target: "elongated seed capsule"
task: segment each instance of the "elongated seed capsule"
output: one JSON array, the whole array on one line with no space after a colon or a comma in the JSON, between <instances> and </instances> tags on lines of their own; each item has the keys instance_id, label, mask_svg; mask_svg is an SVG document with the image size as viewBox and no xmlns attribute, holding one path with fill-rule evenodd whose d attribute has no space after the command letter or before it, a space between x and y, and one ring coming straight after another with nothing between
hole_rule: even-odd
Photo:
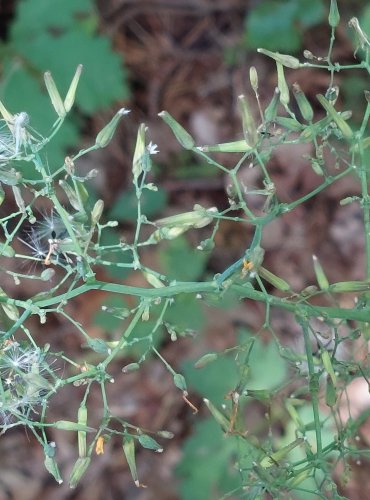
<instances>
[{"instance_id":1,"label":"elongated seed capsule","mask_svg":"<svg viewBox=\"0 0 370 500\"><path fill-rule=\"evenodd\" d=\"M350 281L346 282L338 282L331 285L330 286L330 291L336 293L343 293L348 292L346 293L355 292L360 292L370 290L370 282L362 281Z\"/></svg>"},{"instance_id":2,"label":"elongated seed capsule","mask_svg":"<svg viewBox=\"0 0 370 500\"><path fill-rule=\"evenodd\" d=\"M82 72L83 66L82 64L79 64L76 69L75 73L68 90L66 96L64 100L64 108L67 113L69 112L72 107L74 103L77 88L80 77Z\"/></svg>"},{"instance_id":3,"label":"elongated seed capsule","mask_svg":"<svg viewBox=\"0 0 370 500\"><path fill-rule=\"evenodd\" d=\"M80 458L85 457L86 457L87 447L87 440L86 435L87 435L85 431L78 431L78 448L79 456ZM86 426L87 424L87 409L86 405L82 405L79 407L78 414L78 424Z\"/></svg>"},{"instance_id":4,"label":"elongated seed capsule","mask_svg":"<svg viewBox=\"0 0 370 500\"><path fill-rule=\"evenodd\" d=\"M250 68L249 75L251 86L255 93L257 94L258 90L258 76L256 68L253 66Z\"/></svg>"},{"instance_id":5,"label":"elongated seed capsule","mask_svg":"<svg viewBox=\"0 0 370 500\"><path fill-rule=\"evenodd\" d=\"M329 282L320 263L318 259L315 255L313 255L313 259L314 269L317 281L318 284L321 290L325 291L329 289Z\"/></svg>"},{"instance_id":6,"label":"elongated seed capsule","mask_svg":"<svg viewBox=\"0 0 370 500\"><path fill-rule=\"evenodd\" d=\"M277 117L275 120L277 124L292 132L299 132L306 127L302 124L298 121L292 118L288 117Z\"/></svg>"},{"instance_id":7,"label":"elongated seed capsule","mask_svg":"<svg viewBox=\"0 0 370 500\"><path fill-rule=\"evenodd\" d=\"M93 226L95 226L99 221L102 215L104 208L104 201L100 199L95 202L95 203L91 213L91 221Z\"/></svg>"},{"instance_id":8,"label":"elongated seed capsule","mask_svg":"<svg viewBox=\"0 0 370 500\"><path fill-rule=\"evenodd\" d=\"M285 78L283 65L281 64L282 63L276 62L278 78L278 86L280 93L280 101L285 107L288 106L290 99L289 93L289 89Z\"/></svg>"},{"instance_id":9,"label":"elongated seed capsule","mask_svg":"<svg viewBox=\"0 0 370 500\"><path fill-rule=\"evenodd\" d=\"M141 124L138 130L137 137L133 159L133 163L132 168L134 179L137 179L144 170L145 149L145 133L146 129L145 124Z\"/></svg>"},{"instance_id":10,"label":"elongated seed capsule","mask_svg":"<svg viewBox=\"0 0 370 500\"><path fill-rule=\"evenodd\" d=\"M140 485L137 472L135 454L135 446L134 439L130 436L125 436L123 440L123 445L122 443L124 453L131 473L132 478L136 486L139 487Z\"/></svg>"},{"instance_id":11,"label":"elongated seed capsule","mask_svg":"<svg viewBox=\"0 0 370 500\"><path fill-rule=\"evenodd\" d=\"M276 87L274 91L274 94L272 99L269 104L266 108L264 114L265 120L268 122L272 121L276 118L278 106L280 98L280 91L278 87Z\"/></svg>"},{"instance_id":12,"label":"elongated seed capsule","mask_svg":"<svg viewBox=\"0 0 370 500\"><path fill-rule=\"evenodd\" d=\"M325 400L327 406L332 407L336 404L337 398L337 393L336 388L331 378L332 377L327 377L326 383Z\"/></svg>"},{"instance_id":13,"label":"elongated seed capsule","mask_svg":"<svg viewBox=\"0 0 370 500\"><path fill-rule=\"evenodd\" d=\"M75 210L79 212L84 210L84 208L81 204L79 199L74 190L68 183L68 182L63 179L59 179L59 185L61 186L65 193L71 205Z\"/></svg>"},{"instance_id":14,"label":"elongated seed capsule","mask_svg":"<svg viewBox=\"0 0 370 500\"><path fill-rule=\"evenodd\" d=\"M328 114L336 124L341 131L343 135L346 139L350 139L353 137L353 133L350 127L335 109L331 103L322 95L318 93L317 98Z\"/></svg>"},{"instance_id":15,"label":"elongated seed capsule","mask_svg":"<svg viewBox=\"0 0 370 500\"><path fill-rule=\"evenodd\" d=\"M337 380L333 367L331 359L329 354L327 350L325 350L325 349L321 351L321 357L323 365L326 371L334 384L336 384Z\"/></svg>"},{"instance_id":16,"label":"elongated seed capsule","mask_svg":"<svg viewBox=\"0 0 370 500\"><path fill-rule=\"evenodd\" d=\"M166 111L163 111L158 114L165 122L171 129L179 143L185 148L183 149L191 150L195 146L195 142L192 136Z\"/></svg>"},{"instance_id":17,"label":"elongated seed capsule","mask_svg":"<svg viewBox=\"0 0 370 500\"><path fill-rule=\"evenodd\" d=\"M298 83L294 83L292 87L293 89L293 94L295 98L302 116L306 121L311 122L313 118L313 110L311 105L304 93L301 89Z\"/></svg>"},{"instance_id":18,"label":"elongated seed capsule","mask_svg":"<svg viewBox=\"0 0 370 500\"><path fill-rule=\"evenodd\" d=\"M252 113L251 113L247 99L243 94L238 97L239 101L242 115L243 131L246 142L253 148L256 146L258 139L257 130Z\"/></svg>"},{"instance_id":19,"label":"elongated seed capsule","mask_svg":"<svg viewBox=\"0 0 370 500\"><path fill-rule=\"evenodd\" d=\"M46 455L44 460L44 464L46 469L54 478L58 483L58 484L62 484L63 482L62 478L61 477L57 462L54 458L47 455Z\"/></svg>"},{"instance_id":20,"label":"elongated seed capsule","mask_svg":"<svg viewBox=\"0 0 370 500\"><path fill-rule=\"evenodd\" d=\"M257 52L261 53L270 57L279 63L286 67L296 69L300 67L301 65L300 61L296 58L290 55L282 54L281 54L277 52L272 52L268 50L261 48L257 48Z\"/></svg>"},{"instance_id":21,"label":"elongated seed capsule","mask_svg":"<svg viewBox=\"0 0 370 500\"><path fill-rule=\"evenodd\" d=\"M259 462L262 467L270 467L277 464L282 460L295 448L300 445L304 442L304 438L298 438L291 443L281 448L281 449L266 456Z\"/></svg>"},{"instance_id":22,"label":"elongated seed capsule","mask_svg":"<svg viewBox=\"0 0 370 500\"><path fill-rule=\"evenodd\" d=\"M337 27L339 23L340 19L340 16L337 4L337 0L331 0L330 5L330 7L328 19L329 25L333 28Z\"/></svg>"},{"instance_id":23,"label":"elongated seed capsule","mask_svg":"<svg viewBox=\"0 0 370 500\"><path fill-rule=\"evenodd\" d=\"M62 430L73 431L79 431L92 432L96 429L71 421L63 420L59 420L54 423L53 426L58 429Z\"/></svg>"},{"instance_id":24,"label":"elongated seed capsule","mask_svg":"<svg viewBox=\"0 0 370 500\"><path fill-rule=\"evenodd\" d=\"M265 268L261 266L259 268L258 274L277 289L281 290L286 292L291 290L290 285L283 279L277 276L270 271Z\"/></svg>"},{"instance_id":25,"label":"elongated seed capsule","mask_svg":"<svg viewBox=\"0 0 370 500\"><path fill-rule=\"evenodd\" d=\"M199 369L204 367L218 359L218 357L219 357L217 353L208 353L199 358L199 359L194 365L195 368Z\"/></svg>"},{"instance_id":26,"label":"elongated seed capsule","mask_svg":"<svg viewBox=\"0 0 370 500\"><path fill-rule=\"evenodd\" d=\"M203 400L206 405L218 424L220 425L222 429L226 432L229 430L230 426L230 420L220 411L207 399L204 398Z\"/></svg>"},{"instance_id":27,"label":"elongated seed capsule","mask_svg":"<svg viewBox=\"0 0 370 500\"><path fill-rule=\"evenodd\" d=\"M290 479L286 483L289 488L293 490L294 488L310 477L313 473L314 469L312 468L308 468L296 474Z\"/></svg>"},{"instance_id":28,"label":"elongated seed capsule","mask_svg":"<svg viewBox=\"0 0 370 500\"><path fill-rule=\"evenodd\" d=\"M44 73L44 79L47 90L53 106L56 112L61 119L66 115L66 111L61 97L54 81L50 72L49 71Z\"/></svg>"},{"instance_id":29,"label":"elongated seed capsule","mask_svg":"<svg viewBox=\"0 0 370 500\"><path fill-rule=\"evenodd\" d=\"M81 458L80 456L75 463L70 475L69 484L70 488L75 488L79 482L81 478L86 471L90 463L91 459L90 457L85 457Z\"/></svg>"},{"instance_id":30,"label":"elongated seed capsule","mask_svg":"<svg viewBox=\"0 0 370 500\"><path fill-rule=\"evenodd\" d=\"M244 140L232 141L234 142L223 143L215 145L206 145L197 147L200 151L207 152L223 152L228 153L232 152L237 153L243 153L252 152L253 148Z\"/></svg>"},{"instance_id":31,"label":"elongated seed capsule","mask_svg":"<svg viewBox=\"0 0 370 500\"><path fill-rule=\"evenodd\" d=\"M129 113L130 111L122 107L114 116L111 120L98 134L96 138L95 143L98 147L103 148L107 146L111 141L119 123L120 119L125 115Z\"/></svg>"}]
</instances>

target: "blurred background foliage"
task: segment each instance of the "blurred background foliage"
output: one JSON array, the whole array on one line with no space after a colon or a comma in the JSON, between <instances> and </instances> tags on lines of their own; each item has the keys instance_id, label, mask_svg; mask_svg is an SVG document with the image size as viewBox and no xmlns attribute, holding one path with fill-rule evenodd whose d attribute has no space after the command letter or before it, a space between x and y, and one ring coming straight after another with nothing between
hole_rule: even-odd
<instances>
[{"instance_id":1,"label":"blurred background foliage","mask_svg":"<svg viewBox=\"0 0 370 500\"><path fill-rule=\"evenodd\" d=\"M147 191L143 206L148 218L189 208L201 199L208 205L226 203L223 177L182 152L156 119L156 114L164 108L191 129L200 144L225 141L241 136L241 128L235 107L236 95L246 90L248 66L256 64L263 81L263 99L269 99L276 84L272 66L254 53L258 47L301 55L304 47L317 54L326 52L329 32L326 23L328 4L326 0L204 1L78 0L14 0L1 3L1 68L0 97L12 113L27 111L31 117L31 125L44 135L56 118L43 85L43 72L50 70L63 96L78 63L84 65L74 111L62 130L47 147L50 171L62 166L66 154L94 141L96 134L118 107L132 108L131 120L106 156L91 156L91 164L104 171L90 189L107 200L107 217L120 221L119 235L129 236L136 218L134 194L130 186L130 162L137 126L142 120L149 125L149 132L161 151L155 167L160 188L157 192ZM40 492L52 498L102 498L111 498L170 499L175 498L203 500L220 497L238 486L238 474L230 465L240 443L234 438L225 440L218 424L203 410L197 418L189 417L188 407L173 403L172 389L162 380L163 374L153 360L147 375L130 374L130 390L124 384L121 389L129 394L132 387L142 395L137 405L127 403L139 422L149 426L165 398L164 416L157 423L173 429L177 437L166 453L152 461L143 451L141 470L149 487L148 491L132 489L128 473L118 480L122 464L114 451L88 476L78 494L56 493L32 460L32 480L27 493L16 481L10 486L15 498L39 498ZM223 350L236 343L242 344L249 335L246 324L254 327L262 313L254 310L247 319L238 302L216 304L229 319L218 330L210 319L214 305L209 304L207 312L195 299L176 300L165 321L179 325L180 344L170 341L171 331L158 332L157 340L172 363L177 364L187 378L194 399L200 403L200 396L222 405L228 392L238 381L238 373L234 358L226 354L202 370L194 370L194 360L210 350ZM213 275L239 256L248 238L235 232L231 224L221 229L216 256L209 260L207 254L193 251L194 241L182 238L169 242L159 254L148 254L148 258L157 262L160 269L174 279L194 280ZM252 376L257 388L272 388L287 376L286 367L274 345L263 339L253 349ZM107 339L122 324L120 318L99 312L101 296L89 304L80 303L81 317ZM357 14L365 31L370 35L370 6L366 0L338 1L343 20ZM341 80L345 105L356 113L356 98L366 85L362 77ZM339 28L337 57L351 59L353 52L345 21ZM124 362L134 361L144 354L147 331L142 330L143 341L131 347ZM316 79L307 81L305 90L315 95L327 77L319 74ZM11 469L14 445L8 443L1 481ZM112 307L123 307L121 299L111 298L107 303ZM260 410L245 408L259 419L264 409L263 403ZM244 452L246 462L253 460L253 449ZM119 276L115 270L115 279L128 278L124 270ZM150 330L156 318L144 325ZM353 488L351 499L360 498ZM56 325L55 336L64 329ZM79 342L72 343L69 348L79 348ZM117 233L112 230L111 237L116 239ZM24 469L19 474L22 485ZM193 340L195 330L199 336Z\"/></svg>"}]
</instances>

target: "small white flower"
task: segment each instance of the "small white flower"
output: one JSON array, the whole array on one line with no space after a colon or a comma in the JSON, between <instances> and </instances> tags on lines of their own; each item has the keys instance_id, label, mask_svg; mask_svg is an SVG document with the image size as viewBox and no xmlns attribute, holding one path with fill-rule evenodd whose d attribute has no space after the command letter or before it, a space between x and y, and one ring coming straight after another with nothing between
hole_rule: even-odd
<instances>
[{"instance_id":1,"label":"small white flower","mask_svg":"<svg viewBox=\"0 0 370 500\"><path fill-rule=\"evenodd\" d=\"M159 153L158 147L157 144L153 144L151 140L150 142L147 146L147 149L150 155L153 155Z\"/></svg>"}]
</instances>

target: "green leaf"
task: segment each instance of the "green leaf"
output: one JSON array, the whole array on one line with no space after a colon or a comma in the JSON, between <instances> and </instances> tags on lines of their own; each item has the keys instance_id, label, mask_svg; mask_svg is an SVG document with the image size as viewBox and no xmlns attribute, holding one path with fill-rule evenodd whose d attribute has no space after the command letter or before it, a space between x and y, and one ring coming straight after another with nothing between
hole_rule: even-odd
<instances>
[{"instance_id":1,"label":"green leaf","mask_svg":"<svg viewBox=\"0 0 370 500\"><path fill-rule=\"evenodd\" d=\"M208 257L207 252L202 252L192 248L184 237L179 237L170 241L162 252L160 252L159 259L164 272L170 279L176 279L180 281L195 281L201 276L205 268Z\"/></svg>"},{"instance_id":2,"label":"green leaf","mask_svg":"<svg viewBox=\"0 0 370 500\"><path fill-rule=\"evenodd\" d=\"M271 0L258 3L248 16L246 23L246 40L248 48L255 48L262 47L266 49L277 51L295 51L300 48L302 40L302 28L306 28L318 23L322 20L324 13L323 3L322 0L283 0L275 1Z\"/></svg>"},{"instance_id":3,"label":"green leaf","mask_svg":"<svg viewBox=\"0 0 370 500\"><path fill-rule=\"evenodd\" d=\"M180 499L185 500L208 500L212 498L220 498L229 491L241 486L241 477L233 463L234 457L238 454L237 439L231 436L226 438L219 425L213 418L209 418L195 425L195 433L186 440L181 461L178 466L176 472L180 479ZM249 453L248 458L251 467L254 458L253 454Z\"/></svg>"},{"instance_id":4,"label":"green leaf","mask_svg":"<svg viewBox=\"0 0 370 500\"><path fill-rule=\"evenodd\" d=\"M109 213L108 218L120 221L137 221L137 199L134 189L130 189L123 192L114 203ZM142 213L149 217L155 216L161 212L166 205L167 201L167 195L166 191L162 189L158 189L157 191L144 190L142 193L141 200Z\"/></svg>"},{"instance_id":5,"label":"green leaf","mask_svg":"<svg viewBox=\"0 0 370 500\"><path fill-rule=\"evenodd\" d=\"M287 362L279 355L279 350L275 342L262 343L260 339L256 338L248 361L248 365L250 370L250 378L246 385L246 388L252 390L268 390L276 387L283 383L287 376ZM250 337L245 331L241 331L240 341L241 345L246 339Z\"/></svg>"},{"instance_id":6,"label":"green leaf","mask_svg":"<svg viewBox=\"0 0 370 500\"><path fill-rule=\"evenodd\" d=\"M188 383L189 387L195 390L203 396L212 401L216 406L225 403L225 395L237 385L238 381L238 376L235 363L230 357L220 356L217 360L199 370L194 367L194 360L190 360L183 364L181 368Z\"/></svg>"}]
</instances>

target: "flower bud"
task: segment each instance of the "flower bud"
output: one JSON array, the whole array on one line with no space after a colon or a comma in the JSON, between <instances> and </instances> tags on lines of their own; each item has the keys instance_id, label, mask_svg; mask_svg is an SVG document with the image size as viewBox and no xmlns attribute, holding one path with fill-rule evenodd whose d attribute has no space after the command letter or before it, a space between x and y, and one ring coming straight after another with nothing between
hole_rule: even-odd
<instances>
[{"instance_id":1,"label":"flower bud","mask_svg":"<svg viewBox=\"0 0 370 500\"><path fill-rule=\"evenodd\" d=\"M293 93L299 108L300 112L305 121L311 122L313 118L313 111L312 107L310 103L301 89L298 83L294 83L293 86Z\"/></svg>"},{"instance_id":2,"label":"flower bud","mask_svg":"<svg viewBox=\"0 0 370 500\"><path fill-rule=\"evenodd\" d=\"M121 117L129 113L130 111L122 107L115 115L111 120L98 134L95 142L98 147L103 148L107 146L111 141L116 130Z\"/></svg>"},{"instance_id":3,"label":"flower bud","mask_svg":"<svg viewBox=\"0 0 370 500\"><path fill-rule=\"evenodd\" d=\"M337 1L338 0L331 0L330 5L330 7L328 19L329 25L333 28L337 27L339 23L340 19L340 15L338 10Z\"/></svg>"},{"instance_id":4,"label":"flower bud","mask_svg":"<svg viewBox=\"0 0 370 500\"><path fill-rule=\"evenodd\" d=\"M74 103L77 88L79 80L80 77L82 72L83 66L84 65L80 64L77 67L75 74L72 80L66 96L64 102L64 108L67 113L69 112L72 107Z\"/></svg>"},{"instance_id":5,"label":"flower bud","mask_svg":"<svg viewBox=\"0 0 370 500\"><path fill-rule=\"evenodd\" d=\"M249 75L251 86L255 93L257 93L258 89L258 76L256 68L253 66L250 68Z\"/></svg>"},{"instance_id":6,"label":"flower bud","mask_svg":"<svg viewBox=\"0 0 370 500\"><path fill-rule=\"evenodd\" d=\"M251 113L247 99L243 94L238 97L242 115L243 130L244 136L247 144L252 148L256 146L258 139L257 130L252 113Z\"/></svg>"},{"instance_id":7,"label":"flower bud","mask_svg":"<svg viewBox=\"0 0 370 500\"><path fill-rule=\"evenodd\" d=\"M234 142L223 143L215 145L205 145L196 148L203 152L210 152L241 153L245 153L254 151L247 143L243 138L243 140L233 141Z\"/></svg>"},{"instance_id":8,"label":"flower bud","mask_svg":"<svg viewBox=\"0 0 370 500\"><path fill-rule=\"evenodd\" d=\"M319 261L315 255L313 255L313 259L314 269L317 281L319 286L321 290L325 291L329 289L329 283L327 278Z\"/></svg>"},{"instance_id":9,"label":"flower bud","mask_svg":"<svg viewBox=\"0 0 370 500\"><path fill-rule=\"evenodd\" d=\"M262 48L258 48L257 51L258 52L268 56L272 58L278 63L286 67L296 69L300 67L301 65L300 61L296 58L292 56L283 54L279 54L278 52L272 52L268 50Z\"/></svg>"},{"instance_id":10,"label":"flower bud","mask_svg":"<svg viewBox=\"0 0 370 500\"><path fill-rule=\"evenodd\" d=\"M94 226L98 223L100 219L104 209L104 204L103 200L99 199L95 203L91 213L91 221Z\"/></svg>"},{"instance_id":11,"label":"flower bud","mask_svg":"<svg viewBox=\"0 0 370 500\"><path fill-rule=\"evenodd\" d=\"M143 162L145 158L145 153L146 149L145 144L145 134L146 128L144 124L141 124L138 130L136 143L134 155L133 160L133 164L132 168L134 179L138 178L142 172L144 168Z\"/></svg>"},{"instance_id":12,"label":"flower bud","mask_svg":"<svg viewBox=\"0 0 370 500\"><path fill-rule=\"evenodd\" d=\"M218 354L216 353L208 353L204 355L194 364L194 365L195 368L199 369L204 367L218 359Z\"/></svg>"},{"instance_id":13,"label":"flower bud","mask_svg":"<svg viewBox=\"0 0 370 500\"><path fill-rule=\"evenodd\" d=\"M79 456L80 458L85 457L86 457L87 449L87 443L86 432L84 431L78 431L78 448ZM81 405L78 410L78 424L81 425L86 426L87 422L87 409L86 405L82 404Z\"/></svg>"},{"instance_id":14,"label":"flower bud","mask_svg":"<svg viewBox=\"0 0 370 500\"><path fill-rule=\"evenodd\" d=\"M60 118L64 118L66 114L66 109L65 111L64 105L58 90L50 72L49 71L44 73L44 79L47 90L53 106L56 112Z\"/></svg>"},{"instance_id":15,"label":"flower bud","mask_svg":"<svg viewBox=\"0 0 370 500\"><path fill-rule=\"evenodd\" d=\"M285 78L283 65L281 63L277 62L276 62L278 77L278 86L280 93L280 101L283 105L285 108L289 103L290 99L289 94L289 89Z\"/></svg>"},{"instance_id":16,"label":"flower bud","mask_svg":"<svg viewBox=\"0 0 370 500\"><path fill-rule=\"evenodd\" d=\"M127 373L139 370L140 368L140 364L136 363L130 363L122 368L122 372L125 373Z\"/></svg>"},{"instance_id":17,"label":"flower bud","mask_svg":"<svg viewBox=\"0 0 370 500\"><path fill-rule=\"evenodd\" d=\"M321 104L327 112L330 117L336 124L342 133L344 138L351 139L353 135L353 133L350 127L335 109L331 103L322 95L318 93L317 98Z\"/></svg>"},{"instance_id":18,"label":"flower bud","mask_svg":"<svg viewBox=\"0 0 370 500\"><path fill-rule=\"evenodd\" d=\"M268 122L272 121L276 118L278 105L279 104L280 92L278 88L275 88L273 97L272 99L266 108L264 114L265 120Z\"/></svg>"},{"instance_id":19,"label":"flower bud","mask_svg":"<svg viewBox=\"0 0 370 500\"><path fill-rule=\"evenodd\" d=\"M158 114L165 122L171 129L179 143L186 149L189 150L193 149L195 142L191 135L166 111L163 111Z\"/></svg>"}]
</instances>

